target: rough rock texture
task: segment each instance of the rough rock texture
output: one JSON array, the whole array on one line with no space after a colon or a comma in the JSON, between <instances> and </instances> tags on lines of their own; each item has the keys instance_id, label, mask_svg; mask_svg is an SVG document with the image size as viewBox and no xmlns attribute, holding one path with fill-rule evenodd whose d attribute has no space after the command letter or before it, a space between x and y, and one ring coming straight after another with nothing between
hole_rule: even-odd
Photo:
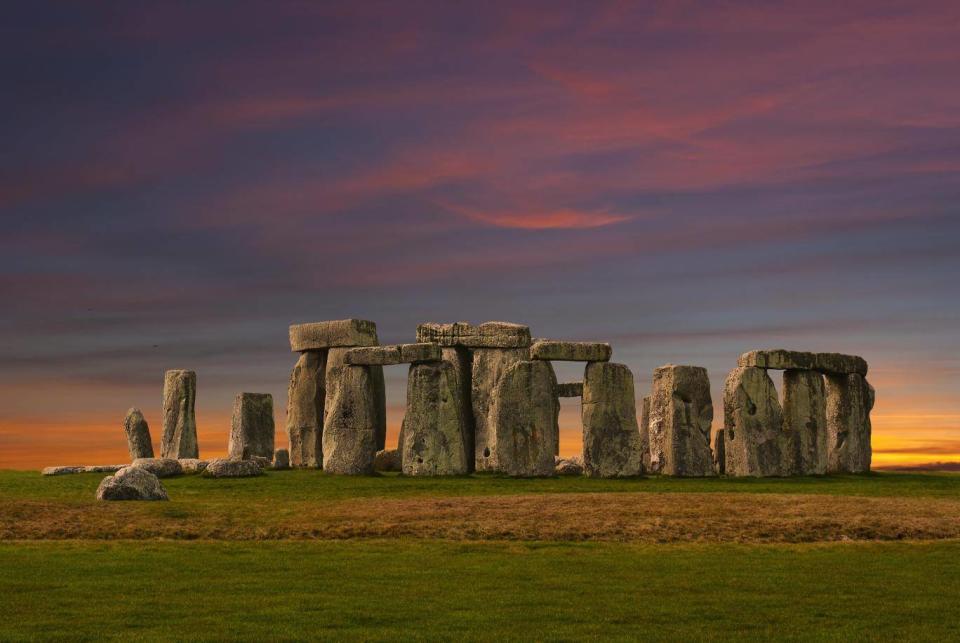
<instances>
[{"instance_id":1,"label":"rough rock texture","mask_svg":"<svg viewBox=\"0 0 960 643\"><path fill-rule=\"evenodd\" d=\"M336 347L367 346L373 346L378 344L376 324L371 321L355 319L328 321L290 325L289 330L289 338L292 352L299 352L311 350L319 350Z\"/></svg>"},{"instance_id":2,"label":"rough rock texture","mask_svg":"<svg viewBox=\"0 0 960 643\"><path fill-rule=\"evenodd\" d=\"M253 455L255 456L246 456L240 459L252 461L255 463L263 470L273 467L273 461L272 457L259 456Z\"/></svg>"},{"instance_id":3,"label":"rough rock texture","mask_svg":"<svg viewBox=\"0 0 960 643\"><path fill-rule=\"evenodd\" d=\"M153 474L160 478L164 478L183 474L183 468L179 460L170 458L139 458L134 460L131 466L143 468Z\"/></svg>"},{"instance_id":4,"label":"rough rock texture","mask_svg":"<svg viewBox=\"0 0 960 643\"><path fill-rule=\"evenodd\" d=\"M195 459L179 459L178 461L184 474L191 474L202 473L209 463L207 460Z\"/></svg>"},{"instance_id":5,"label":"rough rock texture","mask_svg":"<svg viewBox=\"0 0 960 643\"><path fill-rule=\"evenodd\" d=\"M49 476L66 475L78 473L83 473L85 468L84 466L52 466L43 468L41 472L43 476Z\"/></svg>"},{"instance_id":6,"label":"rough rock texture","mask_svg":"<svg viewBox=\"0 0 960 643\"><path fill-rule=\"evenodd\" d=\"M649 448L651 455L651 469L664 475L693 477L714 476L715 470L710 443L710 435L713 412L709 378L706 369L701 367L668 364L655 369L649 413Z\"/></svg>"},{"instance_id":7,"label":"rough rock texture","mask_svg":"<svg viewBox=\"0 0 960 643\"><path fill-rule=\"evenodd\" d=\"M755 367L738 367L729 374L725 382L724 393L724 432L725 474L732 476L783 476L783 455L790 449L783 428L782 412L775 387L766 370Z\"/></svg>"},{"instance_id":8,"label":"rough rock texture","mask_svg":"<svg viewBox=\"0 0 960 643\"><path fill-rule=\"evenodd\" d=\"M376 453L374 461L374 470L378 472L400 472L402 469L400 453L397 448L392 450L381 450Z\"/></svg>"},{"instance_id":9,"label":"rough rock texture","mask_svg":"<svg viewBox=\"0 0 960 643\"><path fill-rule=\"evenodd\" d=\"M184 370L170 370L165 372L163 395L163 432L161 446L161 458L199 458L196 427L195 410L196 388L197 384L195 372Z\"/></svg>"},{"instance_id":10,"label":"rough rock texture","mask_svg":"<svg viewBox=\"0 0 960 643\"><path fill-rule=\"evenodd\" d=\"M558 383L556 393L557 397L567 398L582 397L583 393L583 382L573 382L571 383Z\"/></svg>"},{"instance_id":11,"label":"rough rock texture","mask_svg":"<svg viewBox=\"0 0 960 643\"><path fill-rule=\"evenodd\" d=\"M875 392L861 375L852 374L844 376L835 376L831 375L826 377L826 415L828 458L828 473L860 473L870 471L872 455L871 438L872 427L869 415L874 403Z\"/></svg>"},{"instance_id":12,"label":"rough rock texture","mask_svg":"<svg viewBox=\"0 0 960 643\"><path fill-rule=\"evenodd\" d=\"M716 470L719 475L725 475L725 454L724 433L724 429L718 429L714 439L714 450L713 448L714 463Z\"/></svg>"},{"instance_id":13,"label":"rough rock texture","mask_svg":"<svg viewBox=\"0 0 960 643\"><path fill-rule=\"evenodd\" d=\"M379 365L383 366L390 365L440 361L442 357L441 347L437 344L431 343L415 343L413 344L404 344L355 348L346 352L344 358L345 364L360 365Z\"/></svg>"},{"instance_id":14,"label":"rough rock texture","mask_svg":"<svg viewBox=\"0 0 960 643\"><path fill-rule=\"evenodd\" d=\"M537 360L593 362L598 361L609 361L612 354L612 347L607 343L565 341L538 339L531 344L531 359Z\"/></svg>"},{"instance_id":15,"label":"rough rock texture","mask_svg":"<svg viewBox=\"0 0 960 643\"><path fill-rule=\"evenodd\" d=\"M291 373L288 394L286 429L290 450L290 464L295 467L322 467L322 438L325 392L325 375L327 364L327 351L305 351L300 356Z\"/></svg>"},{"instance_id":16,"label":"rough rock texture","mask_svg":"<svg viewBox=\"0 0 960 643\"><path fill-rule=\"evenodd\" d=\"M273 463L273 468L277 470L283 470L290 469L290 459L288 449L277 449L274 454Z\"/></svg>"},{"instance_id":17,"label":"rough rock texture","mask_svg":"<svg viewBox=\"0 0 960 643\"><path fill-rule=\"evenodd\" d=\"M475 471L496 471L495 442L497 437L493 431L490 415L493 398L496 387L504 372L515 364L528 358L530 351L526 348L504 349L488 349L483 348L472 350L471 388L471 400L475 430Z\"/></svg>"},{"instance_id":18,"label":"rough rock texture","mask_svg":"<svg viewBox=\"0 0 960 643\"><path fill-rule=\"evenodd\" d=\"M868 369L867 363L862 357L835 353L813 353L775 349L751 351L741 355L738 361L738 366L745 367L754 367L779 370L816 370L824 373L835 374L859 374L866 377Z\"/></svg>"},{"instance_id":19,"label":"rough rock texture","mask_svg":"<svg viewBox=\"0 0 960 643\"><path fill-rule=\"evenodd\" d=\"M116 465L89 465L82 468L84 473L114 473L130 465L120 464Z\"/></svg>"},{"instance_id":20,"label":"rough rock texture","mask_svg":"<svg viewBox=\"0 0 960 643\"><path fill-rule=\"evenodd\" d=\"M229 439L228 456L234 458L262 457L272 461L275 448L275 427L273 413L273 399L271 394L243 392L236 396L233 408L231 428Z\"/></svg>"},{"instance_id":21,"label":"rough rock texture","mask_svg":"<svg viewBox=\"0 0 960 643\"><path fill-rule=\"evenodd\" d=\"M606 478L636 476L643 473L643 457L640 432L637 422L633 374L626 365L607 362L589 363L585 370L582 409L584 470L587 476Z\"/></svg>"},{"instance_id":22,"label":"rough rock texture","mask_svg":"<svg viewBox=\"0 0 960 643\"><path fill-rule=\"evenodd\" d=\"M821 475L827 473L827 441L826 408L824 378L820 373L815 371L790 369L783 373L782 399L783 430L786 434L788 449L784 456L784 475Z\"/></svg>"},{"instance_id":23,"label":"rough rock texture","mask_svg":"<svg viewBox=\"0 0 960 643\"><path fill-rule=\"evenodd\" d=\"M403 474L414 476L459 475L469 473L466 443L468 436L464 404L461 398L461 388L454 366L448 362L414 364L410 368L407 383L407 402L402 431L403 441L400 447Z\"/></svg>"},{"instance_id":24,"label":"rough rock texture","mask_svg":"<svg viewBox=\"0 0 960 643\"><path fill-rule=\"evenodd\" d=\"M323 469L329 473L354 475L372 473L374 457L377 450L377 429L378 415L374 379L370 370L377 367L340 365L328 370L323 437Z\"/></svg>"},{"instance_id":25,"label":"rough rock texture","mask_svg":"<svg viewBox=\"0 0 960 643\"><path fill-rule=\"evenodd\" d=\"M241 460L226 458L211 460L202 475L205 477L220 478L252 477L261 475L262 471L262 467L254 460Z\"/></svg>"},{"instance_id":26,"label":"rough rock texture","mask_svg":"<svg viewBox=\"0 0 960 643\"><path fill-rule=\"evenodd\" d=\"M371 380L371 393L374 403L375 421L374 419L376 444L377 450L385 449L386 433L386 413L385 380L382 366L377 365L365 366L369 373ZM332 386L331 379L334 375L334 367L346 365L345 356L350 349L344 348L332 348L327 352L326 383L327 390Z\"/></svg>"},{"instance_id":27,"label":"rough rock texture","mask_svg":"<svg viewBox=\"0 0 960 643\"><path fill-rule=\"evenodd\" d=\"M519 361L505 371L497 384L490 407L488 437L493 436L494 442L491 448L495 470L514 476L550 476L554 475L555 455L558 451L559 431L558 418L560 405L555 393L557 382L552 366L547 361Z\"/></svg>"},{"instance_id":28,"label":"rough rock texture","mask_svg":"<svg viewBox=\"0 0 960 643\"><path fill-rule=\"evenodd\" d=\"M169 500L167 493L157 476L140 467L129 466L121 469L114 474L103 479L97 489L96 496L98 500Z\"/></svg>"},{"instance_id":29,"label":"rough rock texture","mask_svg":"<svg viewBox=\"0 0 960 643\"><path fill-rule=\"evenodd\" d=\"M577 456L575 456L568 458L556 458L555 469L555 474L559 476L578 476L583 475L584 470L582 458Z\"/></svg>"},{"instance_id":30,"label":"rough rock texture","mask_svg":"<svg viewBox=\"0 0 960 643\"><path fill-rule=\"evenodd\" d=\"M506 322L487 322L474 326L467 322L443 323L430 323L419 324L417 331L417 342L434 343L444 346L461 346L469 348L525 348L531 346L531 334L528 326Z\"/></svg>"},{"instance_id":31,"label":"rough rock texture","mask_svg":"<svg viewBox=\"0 0 960 643\"><path fill-rule=\"evenodd\" d=\"M472 359L470 350L462 347L442 347L442 359L451 365L453 370L448 376L455 376L460 392L460 399L462 404L465 427L465 446L468 462L468 471L473 472L475 468L475 423L471 401Z\"/></svg>"},{"instance_id":32,"label":"rough rock texture","mask_svg":"<svg viewBox=\"0 0 960 643\"><path fill-rule=\"evenodd\" d=\"M154 454L148 424L139 408L131 408L127 412L124 422L124 429L127 439L129 453L131 461L140 458L153 458Z\"/></svg>"},{"instance_id":33,"label":"rough rock texture","mask_svg":"<svg viewBox=\"0 0 960 643\"><path fill-rule=\"evenodd\" d=\"M640 435L640 446L642 455L643 469L644 472L654 472L651 461L651 457L649 433L650 418L651 396L644 396L642 399L641 418L639 427Z\"/></svg>"}]
</instances>

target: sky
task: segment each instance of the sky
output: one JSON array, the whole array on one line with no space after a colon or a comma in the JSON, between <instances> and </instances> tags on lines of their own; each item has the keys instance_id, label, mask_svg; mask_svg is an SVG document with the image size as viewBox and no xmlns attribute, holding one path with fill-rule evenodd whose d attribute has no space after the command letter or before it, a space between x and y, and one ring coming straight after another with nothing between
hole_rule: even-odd
<instances>
[{"instance_id":1,"label":"sky","mask_svg":"<svg viewBox=\"0 0 960 643\"><path fill-rule=\"evenodd\" d=\"M198 372L197 412L201 457L225 454L233 399L238 391L272 392L281 447L289 370L288 324L351 317L375 320L383 343L412 341L420 321L501 320L528 323L537 337L608 341L635 376L638 397L649 391L652 369L667 362L707 366L713 387L716 427L722 424L722 381L744 350L776 347L863 355L878 395L873 417L874 464L960 461L960 2L245 2L12 2L0 24L0 298L0 469L123 462L127 456L122 420L129 406L143 409L158 447L163 370L182 367ZM390 434L394 440L404 409L406 369L386 368ZM579 402L563 400L561 447L566 455L580 450ZM560 380L582 379L582 365L559 364Z\"/></svg>"}]
</instances>

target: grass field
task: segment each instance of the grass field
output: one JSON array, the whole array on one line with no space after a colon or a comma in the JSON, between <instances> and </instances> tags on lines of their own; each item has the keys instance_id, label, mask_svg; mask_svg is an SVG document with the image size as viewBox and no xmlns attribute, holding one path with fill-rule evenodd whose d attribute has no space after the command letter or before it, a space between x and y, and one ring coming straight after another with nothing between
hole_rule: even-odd
<instances>
[{"instance_id":1,"label":"grass field","mask_svg":"<svg viewBox=\"0 0 960 643\"><path fill-rule=\"evenodd\" d=\"M435 480L396 477L343 478L312 471L272 472L261 478L225 481L188 476L165 480L170 503L97 503L92 497L101 473L45 478L31 472L0 472L0 639L392 639L610 639L947 640L960 638L960 475L902 474L774 480L514 480L489 476Z\"/></svg>"}]
</instances>

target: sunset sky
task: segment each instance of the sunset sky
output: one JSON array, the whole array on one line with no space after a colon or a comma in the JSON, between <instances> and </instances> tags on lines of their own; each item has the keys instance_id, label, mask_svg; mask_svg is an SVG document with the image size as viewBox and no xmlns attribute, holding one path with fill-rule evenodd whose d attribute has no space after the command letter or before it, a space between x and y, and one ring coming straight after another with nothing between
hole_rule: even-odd
<instances>
[{"instance_id":1,"label":"sunset sky","mask_svg":"<svg viewBox=\"0 0 960 643\"><path fill-rule=\"evenodd\" d=\"M878 397L873 416L875 465L960 460L960 9L959 2L568 3L550 2L56 2L12 3L0 23L4 97L0 104L0 469L122 462L127 454L121 422L128 406L142 407L158 446L163 370L196 369L201 457L225 454L232 398L238 391L272 392L282 447L288 373L295 360L286 339L289 323L356 317L375 320L383 343L412 341L419 321L502 320L529 323L535 336L608 341L635 375L639 397L649 389L653 367L669 362L706 366L713 385L716 427L722 424L721 383L742 351L769 347L846 352L865 356ZM386 368L392 434L403 416L406 369ZM579 401L563 401L563 451L579 451ZM582 365L558 365L561 381L582 378Z\"/></svg>"}]
</instances>

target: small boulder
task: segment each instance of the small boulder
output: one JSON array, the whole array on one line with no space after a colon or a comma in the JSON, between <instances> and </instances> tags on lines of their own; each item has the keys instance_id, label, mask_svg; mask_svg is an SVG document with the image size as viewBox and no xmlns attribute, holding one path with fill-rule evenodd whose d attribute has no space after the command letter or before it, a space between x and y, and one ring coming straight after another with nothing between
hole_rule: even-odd
<instances>
[{"instance_id":1,"label":"small boulder","mask_svg":"<svg viewBox=\"0 0 960 643\"><path fill-rule=\"evenodd\" d=\"M97 500L169 500L167 493L157 476L142 467L136 466L128 466L121 469L114 475L105 477L101 482L97 490L96 494Z\"/></svg>"},{"instance_id":2,"label":"small boulder","mask_svg":"<svg viewBox=\"0 0 960 643\"><path fill-rule=\"evenodd\" d=\"M206 460L186 458L188 459L178 459L184 474L193 474L202 473L208 465L208 461Z\"/></svg>"},{"instance_id":3,"label":"small boulder","mask_svg":"<svg viewBox=\"0 0 960 643\"><path fill-rule=\"evenodd\" d=\"M574 456L570 458L557 458L555 466L555 473L559 476L578 476L583 475L584 471L582 457Z\"/></svg>"},{"instance_id":4,"label":"small boulder","mask_svg":"<svg viewBox=\"0 0 960 643\"><path fill-rule=\"evenodd\" d=\"M227 478L250 477L261 475L262 469L260 465L254 460L237 460L226 458L221 458L210 461L203 473L203 477L222 478Z\"/></svg>"},{"instance_id":5,"label":"small boulder","mask_svg":"<svg viewBox=\"0 0 960 643\"><path fill-rule=\"evenodd\" d=\"M179 460L171 458L137 458L132 464L132 466L142 468L157 476L159 478L164 478L183 474L183 468Z\"/></svg>"},{"instance_id":6,"label":"small boulder","mask_svg":"<svg viewBox=\"0 0 960 643\"><path fill-rule=\"evenodd\" d=\"M285 470L290 468L290 459L288 449L277 449L274 455L273 468L276 470Z\"/></svg>"},{"instance_id":7,"label":"small boulder","mask_svg":"<svg viewBox=\"0 0 960 643\"><path fill-rule=\"evenodd\" d=\"M378 472L398 472L402 469L401 464L400 453L398 449L392 450L381 450L376 453L374 461L374 470Z\"/></svg>"}]
</instances>

